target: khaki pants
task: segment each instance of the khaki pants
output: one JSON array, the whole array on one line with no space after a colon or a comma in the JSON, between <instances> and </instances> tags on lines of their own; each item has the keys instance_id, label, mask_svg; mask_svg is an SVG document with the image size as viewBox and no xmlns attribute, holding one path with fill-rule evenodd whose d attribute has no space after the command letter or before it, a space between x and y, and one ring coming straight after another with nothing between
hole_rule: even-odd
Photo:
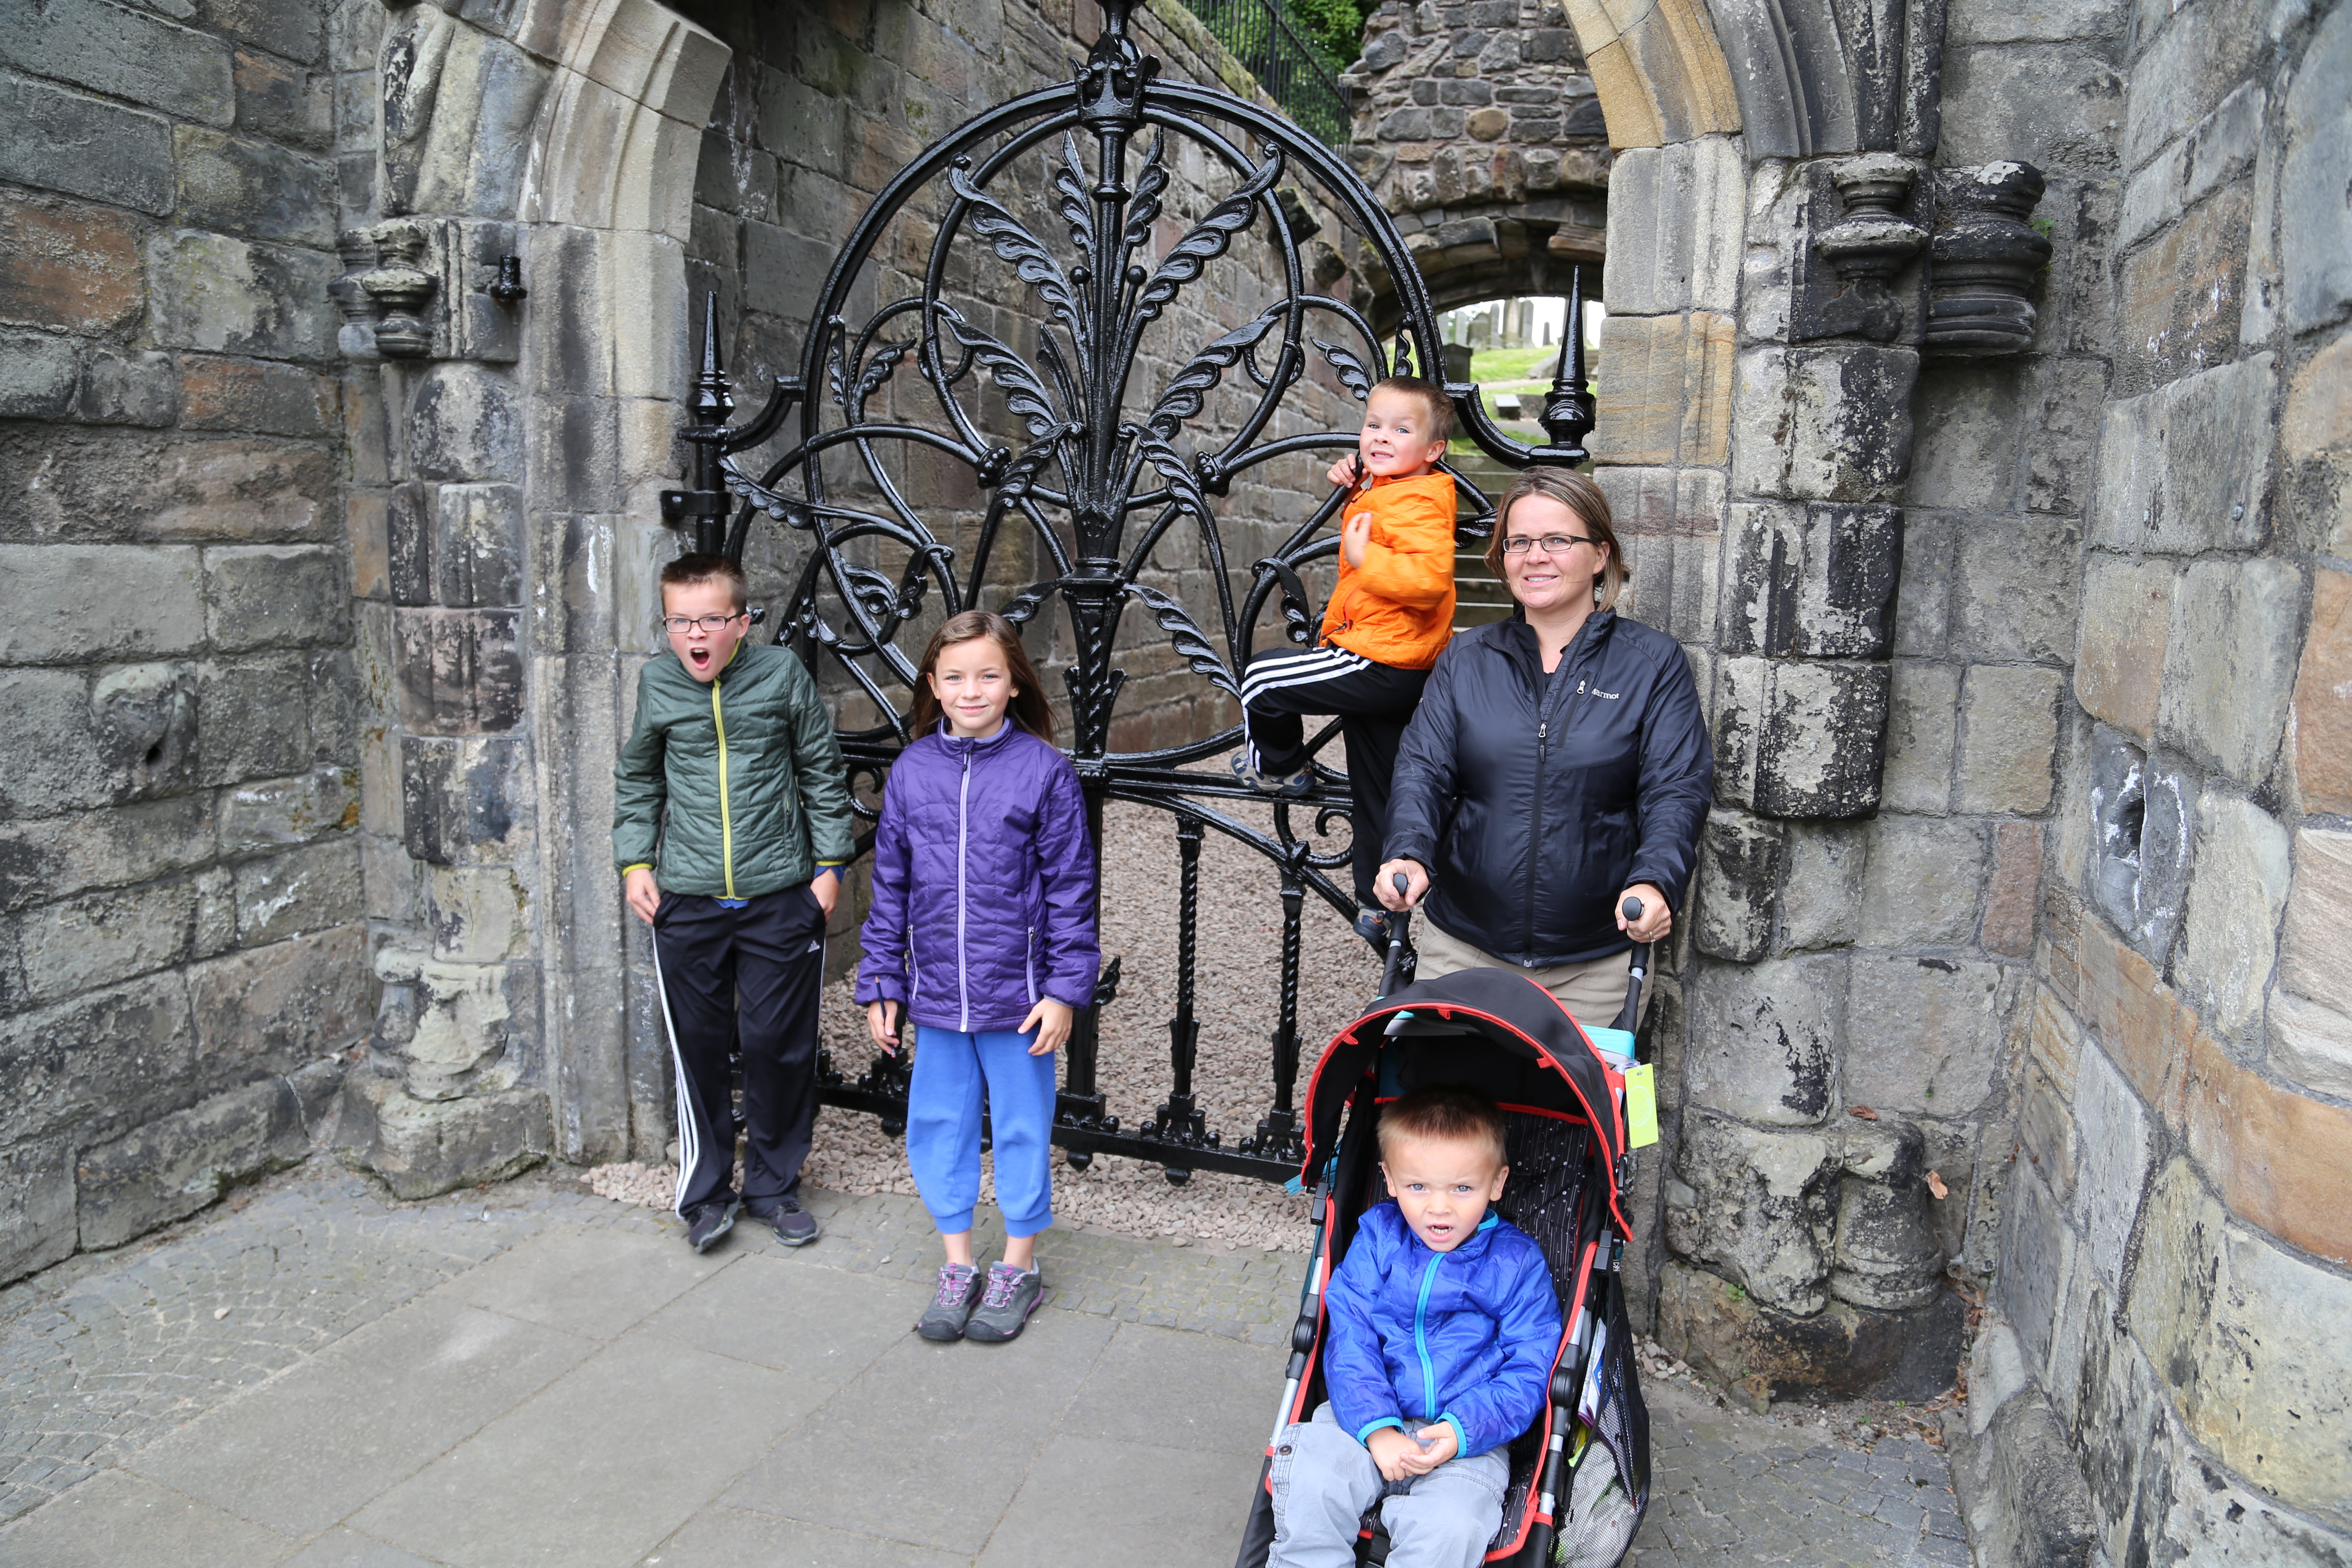
<instances>
[{"instance_id":1,"label":"khaki pants","mask_svg":"<svg viewBox=\"0 0 2352 1568\"><path fill-rule=\"evenodd\" d=\"M1623 1006L1631 967L1631 950L1585 963L1528 967L1508 963L1454 937L1424 918L1416 921L1412 933L1418 959L1415 980L1426 980L1472 968L1489 967L1523 974L1551 993L1584 1028L1614 1027ZM1646 984L1642 1003L1645 1011L1648 999Z\"/></svg>"}]
</instances>

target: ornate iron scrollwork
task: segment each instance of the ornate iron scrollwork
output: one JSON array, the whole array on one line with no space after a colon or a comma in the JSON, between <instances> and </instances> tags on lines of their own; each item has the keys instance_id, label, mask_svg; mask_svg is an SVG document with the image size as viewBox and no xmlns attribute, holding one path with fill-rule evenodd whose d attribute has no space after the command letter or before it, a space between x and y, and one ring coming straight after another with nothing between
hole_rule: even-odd
<instances>
[{"instance_id":1,"label":"ornate iron scrollwork","mask_svg":"<svg viewBox=\"0 0 2352 1568\"><path fill-rule=\"evenodd\" d=\"M910 626L983 601L1022 624L1057 605L1069 632L1066 683L1077 765L1097 847L1106 801L1139 802L1171 813L1181 863L1171 1089L1154 1115L1124 1128L1096 1087L1097 1016L1117 990L1115 962L1073 1033L1055 1134L1075 1164L1108 1152L1160 1163L1174 1181L1201 1167L1285 1179L1297 1172L1300 926L1309 894L1351 920L1353 896L1331 877L1349 851L1318 847L1348 816L1341 776L1319 766L1315 795L1273 806L1267 833L1231 807L1264 800L1202 763L1234 749L1238 728L1178 746L1119 752L1110 739L1125 677L1113 652L1126 607L1139 605L1193 677L1234 696L1261 618L1276 595L1286 639L1305 643L1315 626L1301 569L1335 553L1335 490L1235 584L1217 513L1238 475L1292 454L1352 449L1353 429L1268 434L1316 354L1359 400L1390 365L1442 364L1434 314L1400 234L1343 159L1279 116L1222 90L1164 79L1128 31L1131 0L1105 0L1103 33L1074 79L991 109L928 149L890 181L847 238L819 292L797 376L778 377L761 413L736 427L710 300L692 399L693 488L664 495L664 514L690 529L694 547L741 557L758 519L782 523L806 542L777 640L862 693L880 721L838 735L855 782L878 788L908 735L906 713L919 651L899 642ZM1278 869L1283 907L1280 1011L1272 1034L1272 1103L1252 1136L1229 1144L1209 1125L1191 1089L1200 1029L1193 1015L1201 843L1210 830L1253 847ZM1402 295L1402 322L1391 356L1358 309L1308 285L1286 182L1311 181L1373 249ZM1265 308L1182 353L1155 395L1137 395L1146 333L1246 234L1276 259ZM1465 435L1506 464L1580 463L1592 416L1578 344L1546 405L1547 446L1523 446L1492 423L1473 384L1447 384ZM904 476L916 455L961 467L982 500L968 558L933 530ZM1140 577L1155 548L1175 529L1195 531L1216 601L1214 620ZM904 1124L906 1073L880 1057L858 1078L823 1063L822 1099ZM1034 310L1034 348L1021 353L987 300L950 284L992 256ZM1186 143L1232 184L1171 244L1175 161ZM928 240L887 253L920 287L871 307L856 304L895 223ZM1045 568L1025 584L991 576L1017 538ZM1199 427L1214 397L1239 389L1251 407L1229 429ZM787 449L757 468L746 458L792 426ZM1043 185L1018 188L1043 157Z\"/></svg>"}]
</instances>

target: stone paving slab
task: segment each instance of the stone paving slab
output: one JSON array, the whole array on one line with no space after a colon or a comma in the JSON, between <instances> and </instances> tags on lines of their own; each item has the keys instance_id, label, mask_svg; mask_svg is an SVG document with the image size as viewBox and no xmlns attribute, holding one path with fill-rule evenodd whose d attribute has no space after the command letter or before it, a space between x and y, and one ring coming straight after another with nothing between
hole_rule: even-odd
<instances>
[{"instance_id":1,"label":"stone paving slab","mask_svg":"<svg viewBox=\"0 0 2352 1568\"><path fill-rule=\"evenodd\" d=\"M122 1252L85 1256L0 1292L0 1565L104 1563L110 1568L473 1568L533 1563L880 1568L1124 1561L1226 1568L1276 1402L1303 1260L1057 1228L1041 1242L1049 1302L1013 1346L929 1346L909 1333L938 1260L929 1219L912 1198L812 1194L824 1240L790 1251L751 1225L697 1258L668 1215L604 1201L547 1174L425 1204L396 1204L365 1180L313 1165L273 1179L223 1207ZM1883 1439L1868 1452L1825 1446L1671 1381L1651 1388L1657 1495L1630 1561L1648 1568L1759 1563L1965 1566L1968 1555L1941 1456L1916 1441Z\"/></svg>"}]
</instances>

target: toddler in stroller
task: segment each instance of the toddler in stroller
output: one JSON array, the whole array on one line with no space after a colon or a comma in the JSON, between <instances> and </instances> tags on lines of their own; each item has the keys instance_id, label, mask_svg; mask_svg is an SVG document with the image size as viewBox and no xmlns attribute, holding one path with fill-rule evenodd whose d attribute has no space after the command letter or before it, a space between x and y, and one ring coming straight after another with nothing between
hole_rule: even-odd
<instances>
[{"instance_id":1,"label":"toddler in stroller","mask_svg":"<svg viewBox=\"0 0 2352 1568\"><path fill-rule=\"evenodd\" d=\"M1446 1086L1476 1091L1501 1109L1507 1167L1493 1210L1540 1249L1557 1314L1541 1352L1533 1417L1493 1452L1505 1463L1499 1521L1483 1544L1457 1561L1514 1563L1518 1568L1612 1568L1631 1542L1648 1494L1648 1425L1631 1354L1631 1333L1617 1268L1626 1226L1619 1202L1620 1176L1631 1176L1624 1089L1631 1038L1611 1038L1625 1053L1605 1052L1541 987L1506 971L1460 971L1390 994L1335 1038L1318 1066L1307 1094L1307 1174L1316 1184L1318 1234L1274 1437L1236 1568L1265 1568L1276 1534L1273 1476L1313 1412L1328 1402L1344 1406L1345 1362L1329 1288L1353 1248L1391 1221L1370 1218L1383 1195L1379 1151L1381 1123L1418 1091ZM1352 1555L1358 1563L1387 1563L1391 1544L1383 1503L1374 1503L1356 1530Z\"/></svg>"}]
</instances>

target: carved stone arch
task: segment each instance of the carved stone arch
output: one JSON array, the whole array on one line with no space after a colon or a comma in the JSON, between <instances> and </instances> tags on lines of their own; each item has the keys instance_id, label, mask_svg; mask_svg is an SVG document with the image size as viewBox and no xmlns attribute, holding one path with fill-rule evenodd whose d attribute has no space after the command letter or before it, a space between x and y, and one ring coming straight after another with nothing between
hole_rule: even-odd
<instances>
[{"instance_id":1,"label":"carved stone arch","mask_svg":"<svg viewBox=\"0 0 2352 1568\"><path fill-rule=\"evenodd\" d=\"M541 953L545 979L545 1048L557 1156L572 1162L663 1158L669 1100L661 1062L641 1059L658 1029L631 1025L651 1004L627 974L640 928L623 915L610 863L611 772L638 658L653 646L659 563L672 552L672 535L661 521L657 491L678 472L676 433L685 423L689 331L685 257L697 154L731 52L717 37L653 0L597 0L583 6L545 1L560 31L557 61L532 137L520 210L531 298L523 336L529 521L535 591L530 689L542 799Z\"/></svg>"}]
</instances>

